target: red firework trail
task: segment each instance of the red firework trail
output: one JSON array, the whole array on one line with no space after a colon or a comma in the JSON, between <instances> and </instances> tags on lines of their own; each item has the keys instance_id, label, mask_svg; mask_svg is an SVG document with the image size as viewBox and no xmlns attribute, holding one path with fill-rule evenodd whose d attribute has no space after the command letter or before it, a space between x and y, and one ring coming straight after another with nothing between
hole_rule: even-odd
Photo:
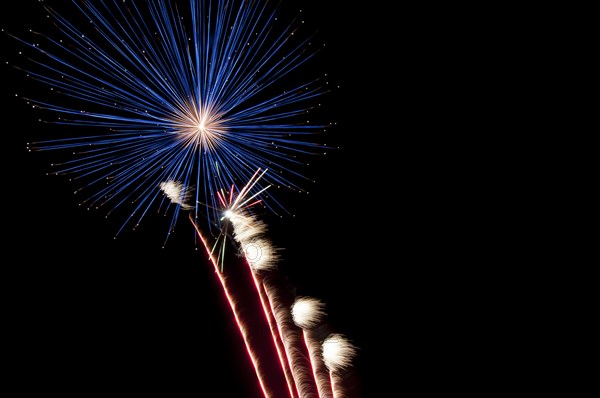
<instances>
[{"instance_id":1,"label":"red firework trail","mask_svg":"<svg viewBox=\"0 0 600 398\"><path fill-rule=\"evenodd\" d=\"M196 224L192 218L192 214L190 213L189 218L205 248L205 249L214 268L215 273L218 277L223 289L225 295L232 311L234 318L246 347L248 355L254 367L263 395L267 398L272 396L267 392L266 385L259 369L258 360L250 345L246 330L240 320L236 306L227 288L225 280L218 267L217 262L214 258L210 249L205 239Z\"/></svg>"},{"instance_id":2,"label":"red firework trail","mask_svg":"<svg viewBox=\"0 0 600 398\"><path fill-rule=\"evenodd\" d=\"M337 386L335 382L335 377L336 377L333 371L330 371L330 379L331 389L332 387L333 398L341 398L342 396L342 392L337 392L336 394L336 390Z\"/></svg>"},{"instance_id":3,"label":"red firework trail","mask_svg":"<svg viewBox=\"0 0 600 398\"><path fill-rule=\"evenodd\" d=\"M317 387L319 395L319 398L332 398L333 390L331 385L330 376L320 356L321 349L320 345L311 338L309 330L303 328L303 334L304 342L308 350L313 374Z\"/></svg>"},{"instance_id":4,"label":"red firework trail","mask_svg":"<svg viewBox=\"0 0 600 398\"><path fill-rule=\"evenodd\" d=\"M274 345L277 351L280 363L287 382L291 397L294 398L300 397L296 387L292 372L290 368L289 358L282 341L282 337L273 314L270 308L266 303L269 299L265 297L264 287L258 280L250 264L247 262L253 277L254 284L259 295L265 316L270 329Z\"/></svg>"},{"instance_id":5,"label":"red firework trail","mask_svg":"<svg viewBox=\"0 0 600 398\"><path fill-rule=\"evenodd\" d=\"M345 396L345 389L342 382L341 372L350 365L352 360L356 354L356 347L342 335L337 333L332 333L322 342L322 356L324 363L329 370L330 380L334 398L341 398Z\"/></svg>"},{"instance_id":6,"label":"red firework trail","mask_svg":"<svg viewBox=\"0 0 600 398\"><path fill-rule=\"evenodd\" d=\"M310 364L299 340L298 331L293 322L288 308L283 306L277 300L277 294L274 288L267 283L262 283L270 305L271 311L275 317L277 326L284 345L290 366L296 385L300 397L305 398L317 397L317 391L316 382L313 378L312 372L308 368Z\"/></svg>"},{"instance_id":7,"label":"red firework trail","mask_svg":"<svg viewBox=\"0 0 600 398\"><path fill-rule=\"evenodd\" d=\"M247 267L253 280L255 290L260 300L265 321L269 327L271 338L271 343L275 349L279 360L278 364L286 381L290 398L300 398L294 375L277 320L268 304L269 300L265 291L265 287L257 275L257 270L269 268L268 264L273 259L268 255L269 260L260 263L252 262L248 256L247 249L250 245L254 246L259 242L266 246L270 245L262 240L255 241L255 239L260 238L263 232L261 224L255 221L254 217L244 214L240 209L248 209L262 201L256 197L270 187L263 187L258 193L251 194L251 190L268 170L258 169L238 194L234 196L235 186L231 185L228 196L223 190L216 192L218 200L226 211L224 217L230 219L233 226L234 238L241 245Z\"/></svg>"}]
</instances>

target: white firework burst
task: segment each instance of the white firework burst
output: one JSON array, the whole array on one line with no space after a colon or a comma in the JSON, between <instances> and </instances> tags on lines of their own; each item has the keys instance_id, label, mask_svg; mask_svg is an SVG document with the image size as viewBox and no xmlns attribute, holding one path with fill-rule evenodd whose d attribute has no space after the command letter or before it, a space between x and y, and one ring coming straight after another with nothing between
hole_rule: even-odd
<instances>
[{"instance_id":1,"label":"white firework burst","mask_svg":"<svg viewBox=\"0 0 600 398\"><path fill-rule=\"evenodd\" d=\"M242 245L247 244L265 233L267 229L265 224L261 221L257 220L253 217L244 213L240 210L235 212L231 210L226 210L225 215L230 221L233 227L233 231L235 240Z\"/></svg>"},{"instance_id":2,"label":"white firework burst","mask_svg":"<svg viewBox=\"0 0 600 398\"><path fill-rule=\"evenodd\" d=\"M254 270L267 270L275 268L276 264L279 259L278 248L275 248L266 237L267 225L250 214L244 206L250 201L256 197L256 195L248 195L250 189L264 174L266 170L259 175L260 170L258 170L248 184L240 193L233 204L224 212L224 218L227 218L233 227L233 238L240 244L241 252Z\"/></svg>"},{"instance_id":3,"label":"white firework burst","mask_svg":"<svg viewBox=\"0 0 600 398\"><path fill-rule=\"evenodd\" d=\"M330 371L333 372L344 369L351 365L351 363L356 354L356 348L346 337L341 334L334 333L330 335L323 341L322 348L322 354L325 364Z\"/></svg>"},{"instance_id":4,"label":"white firework burst","mask_svg":"<svg viewBox=\"0 0 600 398\"><path fill-rule=\"evenodd\" d=\"M268 270L276 268L277 262L279 259L278 248L275 248L267 239L260 238L244 244L242 249L247 260L254 270L259 271L264 270Z\"/></svg>"},{"instance_id":5,"label":"white firework burst","mask_svg":"<svg viewBox=\"0 0 600 398\"><path fill-rule=\"evenodd\" d=\"M292 310L291 310L294 321L296 325L304 329L309 329L315 327L322 319L326 314L324 310L325 304L316 298L306 297L298 297L292 306Z\"/></svg>"},{"instance_id":6,"label":"white firework burst","mask_svg":"<svg viewBox=\"0 0 600 398\"><path fill-rule=\"evenodd\" d=\"M171 180L158 184L160 188L170 200L171 202L179 205L182 209L187 210L193 209L194 207L185 202L189 200L192 189L184 186L181 182Z\"/></svg>"}]
</instances>

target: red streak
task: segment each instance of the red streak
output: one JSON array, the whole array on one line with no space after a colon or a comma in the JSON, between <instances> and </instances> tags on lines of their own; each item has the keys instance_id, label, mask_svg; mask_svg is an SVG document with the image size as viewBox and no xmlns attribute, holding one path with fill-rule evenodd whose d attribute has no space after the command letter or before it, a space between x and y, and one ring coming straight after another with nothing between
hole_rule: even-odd
<instances>
[{"instance_id":1,"label":"red streak","mask_svg":"<svg viewBox=\"0 0 600 398\"><path fill-rule=\"evenodd\" d=\"M217 195L223 207L226 208L227 206L223 198L223 197L219 191L217 191Z\"/></svg>"},{"instance_id":2,"label":"red streak","mask_svg":"<svg viewBox=\"0 0 600 398\"><path fill-rule=\"evenodd\" d=\"M335 376L334 372L332 371L330 371L330 382L332 390L333 396L335 398L337 397L336 392L336 386L334 382Z\"/></svg>"},{"instance_id":3,"label":"red streak","mask_svg":"<svg viewBox=\"0 0 600 398\"><path fill-rule=\"evenodd\" d=\"M319 398L328 398L332 395L328 394L333 392L330 383L330 378L327 372L322 373L322 369L324 366L320 358L319 351L314 349L315 344L308 336L307 330L303 329L303 334L304 342L309 353L310 363L314 379L317 386L318 394Z\"/></svg>"},{"instance_id":4,"label":"red streak","mask_svg":"<svg viewBox=\"0 0 600 398\"><path fill-rule=\"evenodd\" d=\"M210 249L202 234L192 218L190 213L189 218L203 244L216 273L223 288L224 293L228 301L235 319L235 321L241 334L246 347L247 352L255 370L262 392L265 397L270 397L271 395L267 392L263 378L260 373L258 364L258 360L251 348L245 328L239 318L236 306L227 288L225 280L223 276L220 272L215 259L212 254Z\"/></svg>"},{"instance_id":5,"label":"red streak","mask_svg":"<svg viewBox=\"0 0 600 398\"><path fill-rule=\"evenodd\" d=\"M293 379L293 375L290 369L289 360L285 351L285 346L282 351L280 344L283 345L281 341L281 336L277 331L275 326L276 322L271 311L267 306L265 296L264 288L257 278L250 264L246 261L250 269L256 289L259 295L265 316L270 329L274 345L277 351L280 363L286 379L291 398L299 397L299 392L294 391L295 383Z\"/></svg>"}]
</instances>

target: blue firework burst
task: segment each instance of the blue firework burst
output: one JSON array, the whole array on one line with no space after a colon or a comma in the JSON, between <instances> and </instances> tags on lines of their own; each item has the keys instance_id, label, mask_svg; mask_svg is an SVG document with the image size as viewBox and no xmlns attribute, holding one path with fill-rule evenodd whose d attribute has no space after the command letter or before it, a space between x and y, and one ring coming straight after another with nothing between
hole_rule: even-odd
<instances>
[{"instance_id":1,"label":"blue firework burst","mask_svg":"<svg viewBox=\"0 0 600 398\"><path fill-rule=\"evenodd\" d=\"M36 41L19 39L33 50L33 67L23 68L31 77L50 86L63 100L28 99L33 105L59 114L54 123L93 128L94 134L31 143L32 150L69 150L77 156L57 166L56 173L80 180L86 207L107 207L109 213L125 204L133 206L123 226L138 224L154 203L165 200L158 186L165 181L179 181L187 188L195 186L193 202L196 214L205 214L211 223L219 219L215 193L224 187L243 186L259 168L270 170L264 178L265 184L300 189L294 182L301 175L293 169L300 161L296 155L317 152L309 136L326 127L306 121L306 113L315 105L313 99L326 91L320 79L297 82L298 67L315 55L319 48L295 34L302 21L298 19L282 25L269 1L192 0L179 10L174 2L161 0L133 1L72 1L81 20L90 21L82 26L49 7L44 7L59 31L53 37L33 32ZM279 206L272 196L263 202L272 209ZM173 215L172 228L181 208L177 205Z\"/></svg>"}]
</instances>

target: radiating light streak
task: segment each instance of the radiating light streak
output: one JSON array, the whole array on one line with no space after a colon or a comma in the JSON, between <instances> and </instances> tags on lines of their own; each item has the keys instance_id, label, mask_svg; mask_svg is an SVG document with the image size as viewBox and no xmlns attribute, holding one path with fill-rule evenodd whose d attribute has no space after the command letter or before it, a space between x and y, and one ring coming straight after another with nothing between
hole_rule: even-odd
<instances>
[{"instance_id":1,"label":"radiating light streak","mask_svg":"<svg viewBox=\"0 0 600 398\"><path fill-rule=\"evenodd\" d=\"M182 14L173 2L158 0L132 2L114 1L71 1L72 11L67 17L45 3L41 3L56 29L55 37L32 31L28 40L9 34L23 44L27 52L27 66L15 66L33 79L52 88L53 96L49 99L24 97L33 107L50 111L58 116L48 123L96 128L98 133L28 143L30 150L68 150L75 156L70 160L56 164L53 174L67 175L82 186L75 191L87 195L80 203L90 208L107 208L107 216L122 205L134 205L117 234L127 225L138 225L154 202L160 199L156 187L160 181L179 181L185 186L195 185L194 214L205 214L210 229L219 218L215 194L222 186L236 186L241 181L247 181L256 169L273 168L266 184L302 191L295 181L305 178L296 169L305 153L320 154L322 146L311 142L313 134L322 131L327 125L311 123L305 116L315 107L310 102L327 91L325 82L318 78L294 82L294 76L300 77L299 68L321 49L308 39L309 35L295 34L302 26L300 19L286 25L277 20L277 6L271 1L223 0L188 0L189 8ZM250 185L254 195L273 211L282 207L271 194L267 200L262 187ZM173 214L174 220L180 212L178 207Z\"/></svg>"},{"instance_id":2,"label":"radiating light streak","mask_svg":"<svg viewBox=\"0 0 600 398\"><path fill-rule=\"evenodd\" d=\"M270 175L270 183L300 190L289 178L302 176L291 167L301 163L295 156L318 151L319 146L306 141L306 137L326 127L311 123L303 117L311 109L306 102L325 92L318 79L288 84L284 79L315 54L307 40L293 41L296 27L289 25L278 31L274 26L277 19L269 1L223 0L189 0L191 22L187 27L174 2L159 0L135 1L70 2L86 21L79 29L74 18L63 16L44 5L61 37L56 39L34 32L35 42L18 39L33 52L33 67L27 71L30 77L49 86L65 100L62 104L43 99L28 99L34 106L60 115L53 123L97 128L99 134L35 142L30 145L33 150L70 150L76 158L59 164L54 174L68 175L82 184L76 192L88 191L88 196L81 203L89 207L108 207L107 216L124 204L132 204L133 209L117 234L127 225L138 225L154 203L160 200L159 182L166 181L162 189L176 206L171 224L170 233L181 210L191 210L180 194L195 183L194 214L205 213L209 228L218 223L220 217L216 200L225 202L225 196L213 195L225 186L231 186L229 218L238 230L234 236L245 247L265 230L264 223L249 223L250 218L242 209L262 202L266 188L258 184L260 170L268 166L277 171ZM265 396L267 392L245 329L213 253L190 214L190 219L217 273ZM289 328L289 315L275 302L276 296L265 284L264 288L275 319L282 329ZM257 169L250 181L232 203L234 187ZM274 264L270 256L268 261L248 262L254 271L267 269ZM220 254L222 272L226 238L224 234ZM269 242L257 241L274 254ZM307 382L301 379L299 389L304 393ZM264 205L271 208L277 203L274 199ZM293 368L302 374L303 368L299 365ZM295 351L293 363L301 357Z\"/></svg>"}]
</instances>

